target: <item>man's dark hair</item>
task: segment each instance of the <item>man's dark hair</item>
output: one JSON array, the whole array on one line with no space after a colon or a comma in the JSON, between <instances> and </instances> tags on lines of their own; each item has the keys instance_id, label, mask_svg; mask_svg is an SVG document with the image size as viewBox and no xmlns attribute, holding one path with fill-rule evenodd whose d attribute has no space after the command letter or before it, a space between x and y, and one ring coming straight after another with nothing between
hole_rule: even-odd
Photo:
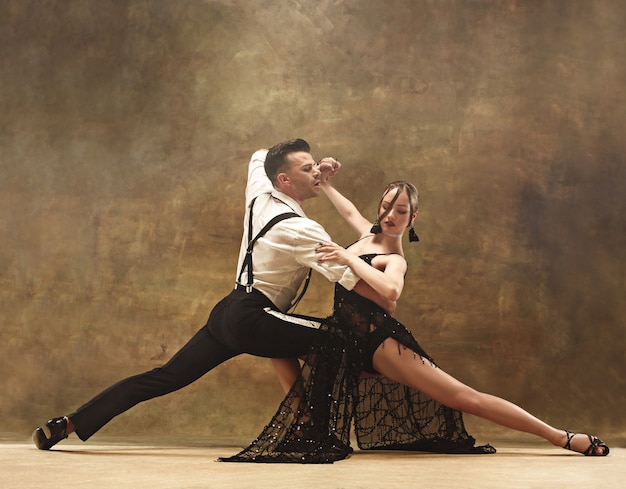
<instances>
[{"instance_id":1,"label":"man's dark hair","mask_svg":"<svg viewBox=\"0 0 626 489\"><path fill-rule=\"evenodd\" d=\"M310 152L310 145L304 140L299 138L297 139L293 139L279 143L270 148L266 157L264 166L266 174L274 186L277 184L277 175L286 169L288 162L286 157L291 153L296 152Z\"/></svg>"}]
</instances>

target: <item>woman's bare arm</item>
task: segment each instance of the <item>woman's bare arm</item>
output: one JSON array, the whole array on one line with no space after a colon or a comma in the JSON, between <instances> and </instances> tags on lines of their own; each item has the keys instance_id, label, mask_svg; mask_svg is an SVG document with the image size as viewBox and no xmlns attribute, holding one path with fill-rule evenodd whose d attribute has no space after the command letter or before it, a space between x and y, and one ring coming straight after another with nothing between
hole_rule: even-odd
<instances>
[{"instance_id":1,"label":"woman's bare arm","mask_svg":"<svg viewBox=\"0 0 626 489\"><path fill-rule=\"evenodd\" d=\"M339 170L341 164L332 158L323 158L320 163L320 168L322 171L320 178L322 185L322 189L342 217L356 232L360 237L369 233L372 223L362 216L362 215L353 203L330 184L331 177Z\"/></svg>"}]
</instances>

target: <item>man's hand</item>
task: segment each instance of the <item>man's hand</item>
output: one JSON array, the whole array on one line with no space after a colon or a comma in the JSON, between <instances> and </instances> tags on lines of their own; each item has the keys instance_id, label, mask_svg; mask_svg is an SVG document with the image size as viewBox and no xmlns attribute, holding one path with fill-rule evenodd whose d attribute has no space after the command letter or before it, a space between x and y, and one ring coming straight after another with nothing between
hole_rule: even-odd
<instances>
[{"instance_id":1,"label":"man's hand","mask_svg":"<svg viewBox=\"0 0 626 489\"><path fill-rule=\"evenodd\" d=\"M331 157L326 157L319 161L319 169L321 173L320 180L324 183L328 182L339 170L341 166L341 163L335 159Z\"/></svg>"}]
</instances>

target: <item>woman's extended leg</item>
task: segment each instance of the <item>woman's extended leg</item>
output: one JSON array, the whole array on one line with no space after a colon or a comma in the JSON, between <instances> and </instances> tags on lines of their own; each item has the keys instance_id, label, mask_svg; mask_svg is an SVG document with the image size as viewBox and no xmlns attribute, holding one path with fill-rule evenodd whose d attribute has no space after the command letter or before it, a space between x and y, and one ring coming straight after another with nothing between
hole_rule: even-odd
<instances>
[{"instance_id":1,"label":"woman's extended leg","mask_svg":"<svg viewBox=\"0 0 626 489\"><path fill-rule=\"evenodd\" d=\"M378 372L395 381L425 393L432 398L451 408L483 418L506 427L538 436L559 447L565 447L568 440L566 431L555 428L540 420L515 404L495 396L477 391L462 383L432 364L428 360L424 360L392 338L388 338L377 349L373 358L373 365ZM571 439L569 448L581 453L588 449L590 441L586 435L578 434ZM594 450L594 454L603 455L609 449L599 445Z\"/></svg>"}]
</instances>

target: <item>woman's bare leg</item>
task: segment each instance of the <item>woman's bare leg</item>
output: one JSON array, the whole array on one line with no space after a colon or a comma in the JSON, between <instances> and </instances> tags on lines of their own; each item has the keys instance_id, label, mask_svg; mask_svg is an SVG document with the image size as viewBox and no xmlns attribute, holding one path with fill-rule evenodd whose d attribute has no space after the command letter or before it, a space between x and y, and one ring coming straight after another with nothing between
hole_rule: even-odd
<instances>
[{"instance_id":1,"label":"woman's bare leg","mask_svg":"<svg viewBox=\"0 0 626 489\"><path fill-rule=\"evenodd\" d=\"M515 430L529 433L543 438L556 446L563 447L567 441L566 431L557 429L540 420L515 404L501 398L474 390L433 365L427 360L423 360L411 350L401 345L395 339L389 338L376 350L373 359L373 364L376 370L390 379L420 391L448 407L483 418L498 424ZM580 434L571 439L571 450L583 452L590 446L587 436ZM596 449L599 455L605 451L601 446Z\"/></svg>"},{"instance_id":2,"label":"woman's bare leg","mask_svg":"<svg viewBox=\"0 0 626 489\"><path fill-rule=\"evenodd\" d=\"M279 379L281 386L286 394L288 393L298 378L300 372L301 366L297 358L275 358L270 360Z\"/></svg>"}]
</instances>

